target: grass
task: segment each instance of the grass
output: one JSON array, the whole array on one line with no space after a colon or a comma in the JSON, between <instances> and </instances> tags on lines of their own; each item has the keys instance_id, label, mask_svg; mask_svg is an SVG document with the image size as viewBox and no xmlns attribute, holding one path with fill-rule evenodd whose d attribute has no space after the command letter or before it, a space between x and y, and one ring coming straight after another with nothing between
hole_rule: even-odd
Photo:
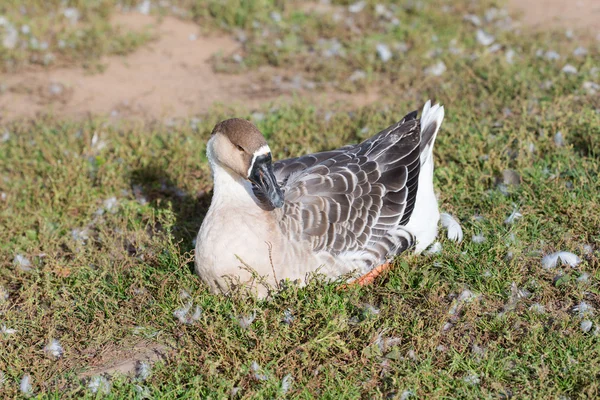
<instances>
[{"instance_id":1,"label":"grass","mask_svg":"<svg viewBox=\"0 0 600 400\"><path fill-rule=\"evenodd\" d=\"M567 40L560 31L525 35L492 23L484 26L503 47L493 53L475 41L476 28L462 21L465 12L483 16L492 4L456 5L446 9L428 1L420 8L395 8L400 28L386 29L376 22L375 4L369 2L362 13L352 17L362 33L332 23L335 10L309 17L296 4L263 1L253 9L217 6L218 2L179 3L190 17L233 31L243 29L248 38L245 48L248 68L265 64L278 65L311 79L333 82L333 86L351 91L361 89L346 79L356 68L367 72L367 85L384 85L398 94L385 103L349 110L338 104L324 110L300 99L275 109L266 104L256 125L266 134L276 159L334 147L364 139L434 96L446 106L446 117L436 145L436 182L441 208L460 219L466 238L460 245L439 236L444 251L435 255L400 255L393 270L370 287L341 291L315 278L304 289L292 285L268 301L212 295L192 272L193 240L209 204L211 183L204 147L214 123L235 113L249 118L251 110L216 109L199 119L182 120L175 124L123 122L110 124L100 118L77 122L46 118L8 123L0 150L0 232L0 285L9 296L0 305L0 324L17 332L0 334L0 367L5 379L0 388L4 397L19 397L19 381L29 373L35 395L41 398L94 397L81 373L125 356L134 345L160 345L165 358L155 363L147 380L113 376L109 398L157 398L222 398L226 397L259 398L405 398L409 396L443 398L591 398L599 396L600 356L598 312L581 313L573 309L583 302L600 309L599 99L583 87L585 81L598 81L599 42L587 44L588 54L580 58L572 55L580 40ZM557 250L573 251L584 260L576 267L541 268L541 256ZM385 63L376 56L374 43L410 42L412 50ZM347 55L324 59L312 50L318 39L336 37L344 46ZM52 25L42 4L29 0L27 7L32 33ZM172 312L190 303L203 309L199 319L181 325ZM65 354L56 360L42 350L53 337L60 341ZM442 59L448 70L440 77L425 74L423 70ZM519 175L520 185L505 185L501 178L507 169ZM558 51L563 57L556 62L536 55L537 49ZM278 38L286 39L290 49L275 53L270 43ZM503 220L517 207L524 216L508 226ZM286 394L282 389L282 379L290 373L294 383ZM71 59L83 59L89 47L78 47ZM259 31L265 26L277 32L262 41ZM560 72L567 62L577 67L577 75ZM1 11L16 21L16 3ZM32 263L27 269L14 261L19 254ZM252 315L256 318L244 329L237 320ZM472 243L471 235L484 234L485 243ZM589 333L581 330L583 319L593 322ZM560 131L565 145L557 146L553 137ZM3 57L26 60L31 52ZM517 53L512 64L506 60L509 48ZM456 55L448 50L450 43L464 50ZM272 11L281 13L282 22L273 21ZM108 33L103 40L119 40ZM76 7L94 7L83 1Z\"/></svg>"},{"instance_id":2,"label":"grass","mask_svg":"<svg viewBox=\"0 0 600 400\"><path fill-rule=\"evenodd\" d=\"M132 2L102 1L88 1L30 0L25 2L14 0L6 0L0 6L0 14L3 18L0 28L0 72L19 72L26 68L39 67L56 67L70 65L74 63L80 64L92 71L102 70L101 57L107 55L126 55L152 39L151 31L131 31L120 25L111 22L111 16L116 11L118 2L121 8L126 7Z\"/></svg>"}]
</instances>

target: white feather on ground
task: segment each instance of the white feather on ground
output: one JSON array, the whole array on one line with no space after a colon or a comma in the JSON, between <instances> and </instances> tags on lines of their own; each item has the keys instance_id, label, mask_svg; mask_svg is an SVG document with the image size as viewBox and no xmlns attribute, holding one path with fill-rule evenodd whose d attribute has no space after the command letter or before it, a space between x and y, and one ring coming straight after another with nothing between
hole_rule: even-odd
<instances>
[{"instance_id":1,"label":"white feather on ground","mask_svg":"<svg viewBox=\"0 0 600 400\"><path fill-rule=\"evenodd\" d=\"M151 374L151 364L145 361L138 361L136 365L136 378L142 381L145 381Z\"/></svg>"},{"instance_id":2,"label":"white feather on ground","mask_svg":"<svg viewBox=\"0 0 600 400\"><path fill-rule=\"evenodd\" d=\"M8 300L10 295L9 292L4 286L0 285L0 304L1 304Z\"/></svg>"},{"instance_id":3,"label":"white feather on ground","mask_svg":"<svg viewBox=\"0 0 600 400\"><path fill-rule=\"evenodd\" d=\"M472 236L472 242L479 244L484 243L486 240L485 236L481 233Z\"/></svg>"},{"instance_id":4,"label":"white feather on ground","mask_svg":"<svg viewBox=\"0 0 600 400\"><path fill-rule=\"evenodd\" d=\"M523 215L515 208L513 212L505 219L504 224L510 225L511 224L512 224L518 219L523 217Z\"/></svg>"},{"instance_id":5,"label":"white feather on ground","mask_svg":"<svg viewBox=\"0 0 600 400\"><path fill-rule=\"evenodd\" d=\"M256 317L256 311L253 311L252 314L246 315L242 315L238 316L237 320L239 325L242 329L246 329L252 324Z\"/></svg>"},{"instance_id":6,"label":"white feather on ground","mask_svg":"<svg viewBox=\"0 0 600 400\"><path fill-rule=\"evenodd\" d=\"M593 314L593 307L588 304L584 301L583 301L574 307L573 306L573 311L577 313L580 319L581 318L582 319L587 316Z\"/></svg>"},{"instance_id":7,"label":"white feather on ground","mask_svg":"<svg viewBox=\"0 0 600 400\"><path fill-rule=\"evenodd\" d=\"M183 324L192 324L196 321L201 317L203 311L201 307L197 306L192 314L190 316L189 312L193 305L193 303L190 299L185 306L175 310L172 314Z\"/></svg>"},{"instance_id":8,"label":"white feather on ground","mask_svg":"<svg viewBox=\"0 0 600 400\"><path fill-rule=\"evenodd\" d=\"M442 246L440 242L436 241L437 242L433 243L425 253L430 255L433 254L437 254L441 252L442 250Z\"/></svg>"},{"instance_id":9,"label":"white feather on ground","mask_svg":"<svg viewBox=\"0 0 600 400\"><path fill-rule=\"evenodd\" d=\"M110 393L111 389L111 382L105 377L101 375L96 375L91 378L89 382L88 387L92 393L101 393L106 395Z\"/></svg>"},{"instance_id":10,"label":"white feather on ground","mask_svg":"<svg viewBox=\"0 0 600 400\"><path fill-rule=\"evenodd\" d=\"M562 265L567 265L572 267L576 267L581 261L579 257L573 253L564 251L561 251L553 253L547 255L542 258L542 267L546 269L551 269L557 266L559 259Z\"/></svg>"},{"instance_id":11,"label":"white feather on ground","mask_svg":"<svg viewBox=\"0 0 600 400\"><path fill-rule=\"evenodd\" d=\"M455 218L449 214L445 213L440 213L440 220L443 227L447 229L447 235L448 239L455 241L459 243L463 240L463 232L461 226Z\"/></svg>"},{"instance_id":12,"label":"white feather on ground","mask_svg":"<svg viewBox=\"0 0 600 400\"><path fill-rule=\"evenodd\" d=\"M293 378L291 374L288 374L284 376L281 383L281 389L284 394L286 394L291 388L293 382Z\"/></svg>"},{"instance_id":13,"label":"white feather on ground","mask_svg":"<svg viewBox=\"0 0 600 400\"><path fill-rule=\"evenodd\" d=\"M268 376L266 374L262 373L262 369L259 364L255 361L253 361L251 365L251 368L254 373L254 378L257 380L264 381L268 380Z\"/></svg>"},{"instance_id":14,"label":"white feather on ground","mask_svg":"<svg viewBox=\"0 0 600 400\"><path fill-rule=\"evenodd\" d=\"M63 354L64 350L60 343L57 339L51 339L49 343L44 347L44 351L48 357L57 358L55 359L60 358Z\"/></svg>"},{"instance_id":15,"label":"white feather on ground","mask_svg":"<svg viewBox=\"0 0 600 400\"><path fill-rule=\"evenodd\" d=\"M17 330L16 329L8 328L4 325L2 325L0 329L0 332L5 335L11 335L17 332Z\"/></svg>"},{"instance_id":16,"label":"white feather on ground","mask_svg":"<svg viewBox=\"0 0 600 400\"><path fill-rule=\"evenodd\" d=\"M31 376L29 374L25 374L22 378L20 382L20 389L23 394L25 397L29 397L33 395L33 391L32 382Z\"/></svg>"},{"instance_id":17,"label":"white feather on ground","mask_svg":"<svg viewBox=\"0 0 600 400\"><path fill-rule=\"evenodd\" d=\"M590 331L593 325L592 321L588 320L583 320L580 325L581 329L584 333L586 333Z\"/></svg>"}]
</instances>

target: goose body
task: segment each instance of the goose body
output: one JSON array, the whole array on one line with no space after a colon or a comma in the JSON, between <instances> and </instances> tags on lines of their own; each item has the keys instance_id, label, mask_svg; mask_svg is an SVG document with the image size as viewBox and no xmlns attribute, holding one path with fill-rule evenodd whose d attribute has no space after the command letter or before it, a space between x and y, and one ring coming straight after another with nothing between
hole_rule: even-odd
<instances>
[{"instance_id":1,"label":"goose body","mask_svg":"<svg viewBox=\"0 0 600 400\"><path fill-rule=\"evenodd\" d=\"M299 280L303 282L308 274L316 272L332 279L348 274L364 275L392 257L410 248L420 252L429 246L437 235L439 212L433 186L433 145L444 116L444 107L427 102L419 119L416 111L362 143L272 163L270 149L258 129L245 120L231 119L217 124L206 148L214 182L213 198L197 237L195 265L196 272L214 292L228 292L233 284L249 285L262 297L267 290L255 280L257 275L273 286L282 279Z\"/></svg>"}]
</instances>

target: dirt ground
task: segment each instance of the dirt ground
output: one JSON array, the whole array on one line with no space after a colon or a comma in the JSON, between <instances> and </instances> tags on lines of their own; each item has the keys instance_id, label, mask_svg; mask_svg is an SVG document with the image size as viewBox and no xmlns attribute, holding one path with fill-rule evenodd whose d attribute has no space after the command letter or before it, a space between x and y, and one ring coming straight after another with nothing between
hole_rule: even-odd
<instances>
[{"instance_id":1,"label":"dirt ground","mask_svg":"<svg viewBox=\"0 0 600 400\"><path fill-rule=\"evenodd\" d=\"M133 30L151 26L159 39L126 57L108 57L101 61L107 67L103 73L90 74L80 67L50 69L0 76L4 89L0 95L0 123L23 117L32 117L41 112L50 112L58 116L79 117L91 114L106 115L116 118L139 116L145 119L183 117L206 112L214 103L239 104L254 107L263 102L283 100L290 97L291 93L265 89L261 79L265 74L265 70L239 75L214 73L209 61L214 54L221 53L227 55L235 53L240 45L230 37L223 36L201 37L197 25L172 18L164 18L159 24L154 17L131 13L118 16L114 21ZM510 10L522 13L524 23L536 29L553 25L576 30L598 30L600 26L600 0L509 0ZM347 101L357 105L367 104L377 100L377 92L351 95L333 93L321 94L303 93L304 96L319 97L323 101Z\"/></svg>"},{"instance_id":2,"label":"dirt ground","mask_svg":"<svg viewBox=\"0 0 600 400\"><path fill-rule=\"evenodd\" d=\"M600 0L508 0L509 8L522 13L522 20L525 24L535 28L542 28L552 26L562 27L566 29L596 31L600 30Z\"/></svg>"}]
</instances>

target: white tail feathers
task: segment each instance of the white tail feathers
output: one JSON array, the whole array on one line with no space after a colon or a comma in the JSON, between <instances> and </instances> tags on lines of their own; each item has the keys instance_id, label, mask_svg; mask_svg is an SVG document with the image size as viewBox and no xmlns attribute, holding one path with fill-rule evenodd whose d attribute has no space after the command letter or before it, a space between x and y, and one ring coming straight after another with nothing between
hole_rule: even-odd
<instances>
[{"instance_id":1,"label":"white tail feathers","mask_svg":"<svg viewBox=\"0 0 600 400\"><path fill-rule=\"evenodd\" d=\"M431 106L431 102L429 99L424 106L421 115L420 124L421 122L421 165L425 162L431 154L437 133L441 125L444 118L444 107L438 104Z\"/></svg>"}]
</instances>

